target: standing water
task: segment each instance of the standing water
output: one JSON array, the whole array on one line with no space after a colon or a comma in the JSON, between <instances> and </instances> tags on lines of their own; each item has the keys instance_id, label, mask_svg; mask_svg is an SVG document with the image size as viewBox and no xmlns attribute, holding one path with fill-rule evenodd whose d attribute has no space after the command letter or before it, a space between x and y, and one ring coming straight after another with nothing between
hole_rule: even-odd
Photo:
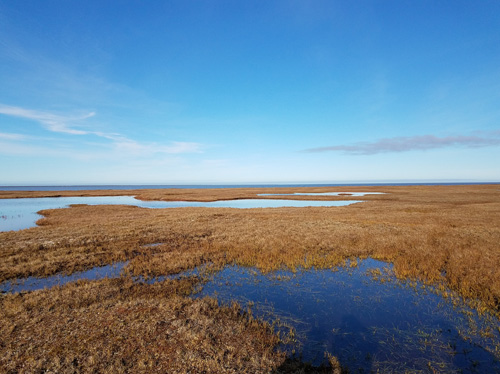
<instances>
[{"instance_id":1,"label":"standing water","mask_svg":"<svg viewBox=\"0 0 500 374\"><path fill-rule=\"evenodd\" d=\"M103 205L130 205L145 208L171 208L194 207L225 208L237 208L241 209L256 208L301 207L323 207L344 206L359 202L361 201L315 201L299 200L265 199L222 200L210 202L182 201L142 201L130 196L101 196L99 197L72 197L38 198L0 199L0 231L18 230L37 226L36 221L43 217L36 213L41 210L64 208L74 204Z\"/></svg>"},{"instance_id":2,"label":"standing water","mask_svg":"<svg viewBox=\"0 0 500 374\"><path fill-rule=\"evenodd\" d=\"M499 324L497 317L487 314L480 315L465 305L460 298L445 298L421 284L397 280L392 274L391 265L368 258L362 261L355 267L342 267L338 269L306 270L298 272L280 271L264 274L255 269L235 266L228 266L218 272L207 275L203 269L197 269L171 276L147 280L148 284L165 279L201 274L205 279L193 296L197 297L212 296L227 304L235 301L248 308L256 317L272 323L277 331L291 338L282 348L289 354L318 366L324 362L326 352L337 356L341 364L353 373L500 373ZM80 279L99 279L119 276L127 263L116 263L67 276L57 275L46 278L28 278L5 282L0 285L0 292L20 292L61 285ZM144 278L138 277L135 281L144 282Z\"/></svg>"},{"instance_id":3,"label":"standing water","mask_svg":"<svg viewBox=\"0 0 500 374\"><path fill-rule=\"evenodd\" d=\"M463 304L458 306L420 284L402 282L393 277L390 266L382 262L370 259L361 262L359 266L342 268L336 270L309 270L295 273L284 271L263 274L254 269L232 266L215 273L196 296L213 296L224 302L237 301L244 306L250 304L252 313L256 316L275 323L282 332L293 331L297 344L290 344L285 347L288 353L297 355L305 361L318 365L325 361L325 351L335 355L343 366L349 368L349 373L493 373L500 372L498 344L500 340L497 317L489 315L481 316ZM373 274L385 274L381 279Z\"/></svg>"}]
</instances>

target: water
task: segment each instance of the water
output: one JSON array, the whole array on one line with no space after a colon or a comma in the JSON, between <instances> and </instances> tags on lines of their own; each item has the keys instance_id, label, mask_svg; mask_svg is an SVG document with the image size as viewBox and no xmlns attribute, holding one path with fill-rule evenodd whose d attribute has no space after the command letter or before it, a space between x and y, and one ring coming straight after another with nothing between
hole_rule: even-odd
<instances>
[{"instance_id":1,"label":"water","mask_svg":"<svg viewBox=\"0 0 500 374\"><path fill-rule=\"evenodd\" d=\"M264 275L257 270L231 266L214 275L196 297L213 296L224 302L238 301L243 305L252 305L253 314L271 322L278 318L286 325L295 328L299 347L293 345L286 347L290 355L294 352L304 360L318 365L324 362L325 351L337 356L341 364L349 367L351 373L402 373L406 372L439 373L489 373L500 372L500 365L493 353L500 339L496 317L482 318L465 306L454 308L451 301L415 286L406 285L392 277L384 283L376 280L366 271L390 269L385 263L369 259L364 261L356 268L343 268L338 271L324 270L305 271L296 273L282 271ZM476 330L478 326L494 335L489 339L484 337ZM287 327L280 329L287 332Z\"/></svg>"},{"instance_id":2,"label":"water","mask_svg":"<svg viewBox=\"0 0 500 374\"><path fill-rule=\"evenodd\" d=\"M262 199L223 200L219 201L209 202L167 201L142 201L130 196L106 196L102 197L73 197L39 198L0 199L0 231L18 230L36 226L36 221L42 217L37 212L41 210L50 209L65 208L72 204L105 205L131 205L146 208L169 208L192 207L213 207L238 208L242 209L249 208L297 207L305 207L309 206L320 207L324 206L328 207L349 205L361 201L318 201L296 200Z\"/></svg>"},{"instance_id":3,"label":"water","mask_svg":"<svg viewBox=\"0 0 500 374\"><path fill-rule=\"evenodd\" d=\"M70 191L93 190L125 190L148 189L211 189L234 188L264 188L285 187L289 188L302 187L321 187L344 186L351 186L354 184L232 184L204 185L200 184L196 185L151 185L146 184L142 185L79 185L57 186L0 186L0 191ZM371 184L375 186L379 184Z\"/></svg>"},{"instance_id":4,"label":"water","mask_svg":"<svg viewBox=\"0 0 500 374\"><path fill-rule=\"evenodd\" d=\"M76 272L70 275L57 274L49 277L43 278L31 277L20 279L6 281L0 284L0 292L7 293L5 292L14 293L28 291L33 291L53 287L57 285L62 285L79 280L97 280L107 278L114 278L119 277L127 262L119 262L110 265L95 267L89 270L80 272Z\"/></svg>"},{"instance_id":5,"label":"water","mask_svg":"<svg viewBox=\"0 0 500 374\"><path fill-rule=\"evenodd\" d=\"M355 197L359 197L371 194L384 194L386 193L376 192L324 192L322 193L284 193L282 194L278 193L274 193L258 194L258 196L341 196L346 195Z\"/></svg>"},{"instance_id":6,"label":"water","mask_svg":"<svg viewBox=\"0 0 500 374\"><path fill-rule=\"evenodd\" d=\"M300 272L280 271L264 274L253 268L229 266L218 272L210 275L195 293L194 297L212 296L224 303L238 302L244 307L248 306L255 316L273 323L277 331L289 333L291 327L295 332L296 341L282 347L290 354L317 365L323 363L325 351L336 355L342 365L348 367L351 373L500 373L498 344L500 340L498 319L489 315L481 316L464 305L454 306L450 299L446 299L416 283L408 284L397 280L391 273L391 265L368 258L353 268L349 267L332 270L309 270ZM123 262L67 276L57 275L43 279L35 278L5 282L0 287L3 292L16 292L33 290L74 281L78 279L98 279L118 276L127 263ZM193 275L199 273L196 269L167 278ZM163 280L167 277L146 280L150 283ZM135 280L144 281L141 277Z\"/></svg>"},{"instance_id":7,"label":"water","mask_svg":"<svg viewBox=\"0 0 500 374\"><path fill-rule=\"evenodd\" d=\"M267 188L284 187L288 188L305 187L337 187L360 186L400 186L423 185L472 185L499 184L499 181L485 182L472 182L468 181L458 182L441 182L437 181L433 182L411 181L407 182L394 182L380 181L378 182L362 182L340 183L326 183L312 184L308 183L282 184L215 184L216 185L206 184L176 185L157 185L153 184L133 185L78 185L56 186L0 186L0 191L50 191L101 190L123 190L146 189L167 189L171 188L188 189L236 188Z\"/></svg>"},{"instance_id":8,"label":"water","mask_svg":"<svg viewBox=\"0 0 500 374\"><path fill-rule=\"evenodd\" d=\"M88 280L90 281L101 280L105 278L117 278L125 274L124 269L127 265L129 261L125 261L103 266L98 266L85 271L75 272L70 275L58 274L42 278L34 277L21 278L8 280L0 283L0 293L14 293L36 291L50 288L56 286L63 286L66 284L80 280ZM152 278L145 278L141 276L137 276L133 277L134 281L152 284L168 279L177 279L185 277L197 276L204 271L202 267L176 274L165 276L160 276ZM150 247L149 244L143 247Z\"/></svg>"}]
</instances>

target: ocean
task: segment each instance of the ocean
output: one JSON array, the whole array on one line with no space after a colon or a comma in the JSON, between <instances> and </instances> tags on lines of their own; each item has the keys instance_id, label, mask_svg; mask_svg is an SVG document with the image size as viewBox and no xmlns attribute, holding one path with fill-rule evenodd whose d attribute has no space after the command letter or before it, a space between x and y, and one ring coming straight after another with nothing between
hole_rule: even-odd
<instances>
[{"instance_id":1,"label":"ocean","mask_svg":"<svg viewBox=\"0 0 500 374\"><path fill-rule=\"evenodd\" d=\"M203 189L226 188L263 188L286 187L290 188L305 187L337 187L360 186L400 186L423 185L473 185L500 184L500 182L419 182L393 183L379 182L377 183L342 183L320 184L248 184L199 184L173 185L158 185L154 184L150 185L146 184L142 185L58 185L50 186L46 185L36 186L0 186L0 191L64 191L68 190L72 191L85 190L123 190L146 189L170 189L174 188L183 189Z\"/></svg>"}]
</instances>

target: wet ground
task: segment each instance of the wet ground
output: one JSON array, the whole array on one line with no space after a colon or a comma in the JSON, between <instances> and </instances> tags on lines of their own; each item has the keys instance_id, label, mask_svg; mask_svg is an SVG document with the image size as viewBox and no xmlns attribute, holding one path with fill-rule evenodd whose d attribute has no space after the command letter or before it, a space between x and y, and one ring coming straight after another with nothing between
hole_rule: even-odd
<instances>
[{"instance_id":1,"label":"wet ground","mask_svg":"<svg viewBox=\"0 0 500 374\"><path fill-rule=\"evenodd\" d=\"M285 271L262 274L254 269L230 266L213 275L210 281L204 285L198 296L214 296L225 302L237 301L244 305L251 305L253 314L272 322L279 318L281 324L279 328L284 332L291 327L295 330L297 345L288 346L287 351L317 365L324 361L326 351L337 356L341 364L348 367L351 373L391 372L460 373L489 373L500 372L498 357L498 344L500 340L498 320L491 316L480 316L462 303L454 307L451 299L446 299L420 284L399 282L391 273L391 267L385 263L368 258L356 267L344 267L337 270L310 270L294 273Z\"/></svg>"},{"instance_id":2,"label":"wet ground","mask_svg":"<svg viewBox=\"0 0 500 374\"><path fill-rule=\"evenodd\" d=\"M457 298L445 298L427 286L414 282L401 282L392 275L391 265L368 258L355 266L347 266L334 269L300 271L296 272L282 271L263 274L252 268L229 266L217 272L204 275L207 279L199 288L194 297L212 296L224 303L238 302L256 316L273 323L277 331L292 338L289 344L283 347L290 355L295 355L316 365L324 362L326 352L336 355L342 365L348 367L351 373L402 373L406 372L427 373L493 373L500 372L498 344L500 340L498 319L488 315L480 316ZM15 292L53 286L82 278L89 279L117 276L127 263L120 263L112 266L96 268L67 277L59 275L41 280L32 278L22 281L3 283L0 288L4 292ZM177 275L186 276L198 271Z\"/></svg>"}]
</instances>

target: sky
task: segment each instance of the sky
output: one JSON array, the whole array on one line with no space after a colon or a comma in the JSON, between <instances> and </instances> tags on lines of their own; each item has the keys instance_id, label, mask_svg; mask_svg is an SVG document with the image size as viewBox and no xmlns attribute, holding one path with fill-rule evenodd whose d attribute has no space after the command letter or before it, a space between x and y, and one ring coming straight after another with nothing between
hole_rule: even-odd
<instances>
[{"instance_id":1,"label":"sky","mask_svg":"<svg viewBox=\"0 0 500 374\"><path fill-rule=\"evenodd\" d=\"M139 184L312 183L436 181L500 182L500 1L366 0L204 1L17 0L0 2L0 185Z\"/></svg>"}]
</instances>

